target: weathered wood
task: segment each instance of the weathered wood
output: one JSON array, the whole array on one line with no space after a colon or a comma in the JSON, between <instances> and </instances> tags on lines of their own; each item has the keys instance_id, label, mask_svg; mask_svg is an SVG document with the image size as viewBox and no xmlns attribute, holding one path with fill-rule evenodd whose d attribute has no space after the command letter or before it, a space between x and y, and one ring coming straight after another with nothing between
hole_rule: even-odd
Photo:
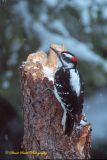
<instances>
[{"instance_id":1,"label":"weathered wood","mask_svg":"<svg viewBox=\"0 0 107 160\"><path fill-rule=\"evenodd\" d=\"M46 151L48 155L27 155L29 159L39 158L58 159L89 159L90 157L91 135L90 131L91 125L88 123L84 125L81 125L81 127L74 127L73 131L72 136L68 137L67 135L64 135L63 128L61 124L61 120L62 118L63 112L62 108L56 98L53 91L53 82L49 80L52 79L54 74L57 67L57 58L51 49L48 58L46 53L42 52L38 52L33 54L30 54L26 62L22 64L20 68L21 72L21 86L23 98L23 106L24 126L24 130L23 145L25 149L25 151L35 151L39 153L41 152L39 151ZM51 46L60 50L64 50L64 46L53 45ZM46 70L48 70L50 75L47 74Z\"/></svg>"}]
</instances>

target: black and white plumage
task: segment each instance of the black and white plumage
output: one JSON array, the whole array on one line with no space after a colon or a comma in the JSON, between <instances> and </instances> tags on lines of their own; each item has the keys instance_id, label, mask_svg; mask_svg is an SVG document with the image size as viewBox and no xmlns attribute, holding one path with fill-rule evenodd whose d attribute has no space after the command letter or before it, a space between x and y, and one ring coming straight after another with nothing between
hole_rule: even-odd
<instances>
[{"instance_id":1,"label":"black and white plumage","mask_svg":"<svg viewBox=\"0 0 107 160\"><path fill-rule=\"evenodd\" d=\"M57 54L60 64L59 62L59 67L56 72L55 74L54 81L54 90L56 97L61 104L62 108L63 108L64 112L62 120L62 124L64 129L65 135L66 133L69 137L72 132L73 128L75 124L79 124L80 119L78 118L81 116L83 107L84 89L82 80L81 79L80 75L76 67L77 65L77 58L71 53L67 51L61 52L61 53L58 51L52 48L51 49Z\"/></svg>"}]
</instances>

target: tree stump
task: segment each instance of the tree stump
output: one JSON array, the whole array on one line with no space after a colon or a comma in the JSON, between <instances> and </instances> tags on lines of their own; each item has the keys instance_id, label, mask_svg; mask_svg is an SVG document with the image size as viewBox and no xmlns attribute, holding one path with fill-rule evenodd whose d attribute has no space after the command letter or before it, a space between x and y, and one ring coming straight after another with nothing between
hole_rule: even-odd
<instances>
[{"instance_id":1,"label":"tree stump","mask_svg":"<svg viewBox=\"0 0 107 160\"><path fill-rule=\"evenodd\" d=\"M35 158L42 159L90 159L91 134L91 125L83 120L84 115L81 119L81 123L80 127L74 127L73 131L71 136L64 135L63 127L61 123L62 118L63 114L63 110L60 104L56 98L53 91L54 90L53 85L53 80L54 74L58 65L56 54L50 49L49 55L42 51L28 55L27 61L22 64L20 68L21 72L21 87L23 98L23 105L24 127L24 131L23 144L25 151L31 151L31 154L27 155L29 159L37 159ZM50 46L61 51L65 50L64 46L61 46L53 44Z\"/></svg>"}]
</instances>

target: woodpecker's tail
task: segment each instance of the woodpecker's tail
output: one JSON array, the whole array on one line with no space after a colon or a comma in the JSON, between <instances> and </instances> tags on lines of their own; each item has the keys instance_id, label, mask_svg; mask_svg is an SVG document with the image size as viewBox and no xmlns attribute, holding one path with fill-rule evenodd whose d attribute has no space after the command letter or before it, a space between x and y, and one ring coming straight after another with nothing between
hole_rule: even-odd
<instances>
[{"instance_id":1,"label":"woodpecker's tail","mask_svg":"<svg viewBox=\"0 0 107 160\"><path fill-rule=\"evenodd\" d=\"M69 113L66 113L66 117L65 128L65 135L66 133L69 137L71 134L73 129L74 123L74 116Z\"/></svg>"}]
</instances>

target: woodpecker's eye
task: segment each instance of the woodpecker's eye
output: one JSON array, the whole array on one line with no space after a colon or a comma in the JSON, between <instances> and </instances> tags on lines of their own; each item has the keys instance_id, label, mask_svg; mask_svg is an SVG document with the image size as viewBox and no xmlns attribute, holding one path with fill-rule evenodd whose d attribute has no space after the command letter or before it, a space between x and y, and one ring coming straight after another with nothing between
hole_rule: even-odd
<instances>
[{"instance_id":1,"label":"woodpecker's eye","mask_svg":"<svg viewBox=\"0 0 107 160\"><path fill-rule=\"evenodd\" d=\"M71 60L71 62L75 63L79 62L78 61L77 57L72 57Z\"/></svg>"}]
</instances>

